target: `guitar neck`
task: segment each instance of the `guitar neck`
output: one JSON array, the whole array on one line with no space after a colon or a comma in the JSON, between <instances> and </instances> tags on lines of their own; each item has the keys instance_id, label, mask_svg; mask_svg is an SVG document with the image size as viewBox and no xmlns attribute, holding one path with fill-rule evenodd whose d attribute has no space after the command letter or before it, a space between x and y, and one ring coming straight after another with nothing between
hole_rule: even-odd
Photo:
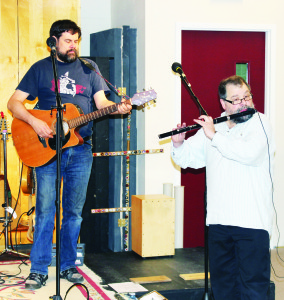
<instances>
[{"instance_id":1,"label":"guitar neck","mask_svg":"<svg viewBox=\"0 0 284 300\"><path fill-rule=\"evenodd\" d=\"M94 120L104 116L115 112L118 110L118 105L120 104L114 104L99 110L81 116L67 121L69 128L75 128L79 126L87 123ZM130 104L131 106L131 100L127 100L123 103Z\"/></svg>"}]
</instances>

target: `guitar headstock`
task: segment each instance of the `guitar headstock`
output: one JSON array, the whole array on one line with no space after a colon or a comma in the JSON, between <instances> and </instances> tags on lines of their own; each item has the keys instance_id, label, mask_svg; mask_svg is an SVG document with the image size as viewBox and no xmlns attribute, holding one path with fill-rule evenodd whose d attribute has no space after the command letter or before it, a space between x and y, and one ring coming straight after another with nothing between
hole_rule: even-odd
<instances>
[{"instance_id":1,"label":"guitar headstock","mask_svg":"<svg viewBox=\"0 0 284 300\"><path fill-rule=\"evenodd\" d=\"M0 115L1 113L0 126L0 131L2 132L6 131L4 132L7 132L8 128L7 120L6 119L3 112L1 110Z\"/></svg>"},{"instance_id":2,"label":"guitar headstock","mask_svg":"<svg viewBox=\"0 0 284 300\"><path fill-rule=\"evenodd\" d=\"M157 95L155 91L152 89L150 90L134 94L132 98L131 99L132 105L135 105L139 106L143 105L148 102L152 100L156 99Z\"/></svg>"}]
</instances>

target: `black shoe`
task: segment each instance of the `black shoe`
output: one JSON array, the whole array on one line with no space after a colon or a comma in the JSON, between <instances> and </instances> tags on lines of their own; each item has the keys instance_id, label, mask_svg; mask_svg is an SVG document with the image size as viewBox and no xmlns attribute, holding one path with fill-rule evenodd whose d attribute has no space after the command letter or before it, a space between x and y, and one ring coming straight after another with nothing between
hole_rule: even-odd
<instances>
[{"instance_id":1,"label":"black shoe","mask_svg":"<svg viewBox=\"0 0 284 300\"><path fill-rule=\"evenodd\" d=\"M64 271L60 272L60 278L62 278L66 279L71 282L76 283L80 283L84 281L84 280L83 276L79 273L75 267L68 269Z\"/></svg>"},{"instance_id":2,"label":"black shoe","mask_svg":"<svg viewBox=\"0 0 284 300\"><path fill-rule=\"evenodd\" d=\"M30 273L28 277L25 282L25 288L28 289L38 289L45 285L48 278L48 275L44 275L36 273Z\"/></svg>"}]
</instances>

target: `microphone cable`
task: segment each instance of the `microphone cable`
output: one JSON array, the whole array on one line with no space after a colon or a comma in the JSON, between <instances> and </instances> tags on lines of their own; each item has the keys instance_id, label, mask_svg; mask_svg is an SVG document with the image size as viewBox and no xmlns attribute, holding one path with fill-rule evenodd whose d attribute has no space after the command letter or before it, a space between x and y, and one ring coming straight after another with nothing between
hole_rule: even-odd
<instances>
[{"instance_id":1,"label":"microphone cable","mask_svg":"<svg viewBox=\"0 0 284 300\"><path fill-rule=\"evenodd\" d=\"M271 172L271 168L270 149L269 142L267 134L264 127L263 123L259 114L258 112L257 114L258 116L264 133L266 138L268 155L269 167L269 175L271 183L272 191L272 203L275 215L275 219L276 227L278 233L278 237L277 241L276 250L277 255L282 262L284 262L284 261L281 257L278 250L279 247L278 247L280 239L280 230L278 224L278 220L277 213L274 201L274 184ZM271 248L270 251L270 264L274 274L277 278L282 279L284 278L284 277L277 275L272 263L271 258Z\"/></svg>"}]
</instances>

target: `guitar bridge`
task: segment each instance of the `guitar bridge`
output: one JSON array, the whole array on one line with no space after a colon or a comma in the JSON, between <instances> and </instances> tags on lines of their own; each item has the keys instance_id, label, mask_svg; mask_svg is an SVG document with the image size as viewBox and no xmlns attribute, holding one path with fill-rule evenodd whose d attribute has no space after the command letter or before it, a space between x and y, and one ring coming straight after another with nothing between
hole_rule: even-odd
<instances>
[{"instance_id":1,"label":"guitar bridge","mask_svg":"<svg viewBox=\"0 0 284 300\"><path fill-rule=\"evenodd\" d=\"M47 148L47 146L45 138L43 138L39 136L38 137L39 141L40 141L44 148Z\"/></svg>"}]
</instances>

